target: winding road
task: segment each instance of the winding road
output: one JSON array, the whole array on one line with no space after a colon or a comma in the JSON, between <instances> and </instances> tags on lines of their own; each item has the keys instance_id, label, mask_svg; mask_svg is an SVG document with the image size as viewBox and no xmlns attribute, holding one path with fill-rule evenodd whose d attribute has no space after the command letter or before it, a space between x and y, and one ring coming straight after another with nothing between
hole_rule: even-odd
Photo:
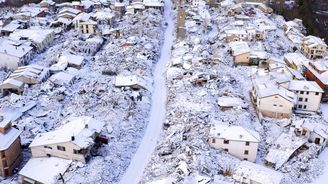
<instances>
[{"instance_id":1,"label":"winding road","mask_svg":"<svg viewBox=\"0 0 328 184\"><path fill-rule=\"evenodd\" d=\"M144 170L151 158L153 152L155 148L162 129L163 122L165 121L166 103L167 96L166 91L165 77L166 65L170 58L171 52L171 46L172 48L174 37L173 39L174 24L173 20L171 16L172 6L171 0L165 0L164 9L164 20L168 23L165 32L164 42L161 50L161 54L158 62L154 71L154 89L152 97L152 101L149 122L143 138L134 156L131 161L129 166L122 178L119 184L133 184L137 183L141 180Z\"/></svg>"}]
</instances>

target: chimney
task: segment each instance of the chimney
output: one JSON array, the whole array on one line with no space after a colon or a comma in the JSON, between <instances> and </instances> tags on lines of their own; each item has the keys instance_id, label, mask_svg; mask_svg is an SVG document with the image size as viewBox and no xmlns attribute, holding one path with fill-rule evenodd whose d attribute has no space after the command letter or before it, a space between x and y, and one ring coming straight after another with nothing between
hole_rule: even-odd
<instances>
[{"instance_id":1,"label":"chimney","mask_svg":"<svg viewBox=\"0 0 328 184\"><path fill-rule=\"evenodd\" d=\"M88 128L88 124L85 124L85 128Z\"/></svg>"},{"instance_id":2,"label":"chimney","mask_svg":"<svg viewBox=\"0 0 328 184\"><path fill-rule=\"evenodd\" d=\"M0 133L2 134L6 134L9 129L10 129L12 125L10 120L5 120L3 116L0 116L0 124L1 122L0 129Z\"/></svg>"}]
</instances>

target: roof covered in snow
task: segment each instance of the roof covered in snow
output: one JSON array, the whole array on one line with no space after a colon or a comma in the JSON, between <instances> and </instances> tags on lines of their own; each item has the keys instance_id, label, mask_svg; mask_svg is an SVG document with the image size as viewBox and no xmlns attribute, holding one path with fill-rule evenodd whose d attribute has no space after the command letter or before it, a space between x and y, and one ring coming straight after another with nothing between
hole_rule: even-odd
<instances>
[{"instance_id":1,"label":"roof covered in snow","mask_svg":"<svg viewBox=\"0 0 328 184\"><path fill-rule=\"evenodd\" d=\"M11 34L10 33L10 38L14 40L19 40L22 38L26 38L33 42L37 43L41 43L45 40L47 39L50 34L54 33L54 30L52 29L42 29L38 27L33 27L33 28L17 30Z\"/></svg>"},{"instance_id":2,"label":"roof covered in snow","mask_svg":"<svg viewBox=\"0 0 328 184\"><path fill-rule=\"evenodd\" d=\"M233 42L229 43L229 47L231 48L233 55L233 56L237 56L242 54L250 52L250 49L247 42L241 41L235 41L237 42Z\"/></svg>"},{"instance_id":3,"label":"roof covered in snow","mask_svg":"<svg viewBox=\"0 0 328 184\"><path fill-rule=\"evenodd\" d=\"M248 179L254 182L264 184L280 184L282 179L283 179L283 174L281 173L257 164L247 161L241 161L236 167L233 174L233 178L237 181L241 181L240 182L244 181L243 177L244 178Z\"/></svg>"},{"instance_id":4,"label":"roof covered in snow","mask_svg":"<svg viewBox=\"0 0 328 184\"><path fill-rule=\"evenodd\" d=\"M71 142L76 145L82 148L86 148L93 144L95 142L94 141L93 137L95 133L100 133L105 124L106 123L100 122L90 117L83 116L81 117L75 118L69 122L63 125L56 130L44 133L38 134L35 138L30 145L30 147L35 147L39 146L55 144L67 142ZM74 140L72 140L72 136L74 136Z\"/></svg>"},{"instance_id":5,"label":"roof covered in snow","mask_svg":"<svg viewBox=\"0 0 328 184\"><path fill-rule=\"evenodd\" d=\"M319 45L327 47L326 43L321 39L320 38L315 36L310 35L305 37L304 36L303 43L304 44L311 48L314 47L319 46Z\"/></svg>"},{"instance_id":6,"label":"roof covered in snow","mask_svg":"<svg viewBox=\"0 0 328 184\"><path fill-rule=\"evenodd\" d=\"M19 173L19 175L21 175L31 179L35 181L42 182L40 183L53 184L58 183L58 180L60 176L60 174L64 175L64 174L69 167L72 161L55 157L46 157L42 158L31 158L22 169Z\"/></svg>"},{"instance_id":7,"label":"roof covered in snow","mask_svg":"<svg viewBox=\"0 0 328 184\"><path fill-rule=\"evenodd\" d=\"M284 59L291 63L291 64L295 64L298 67L302 66L302 65L310 63L309 62L309 61L303 54L299 53L287 53L284 55Z\"/></svg>"},{"instance_id":8,"label":"roof covered in snow","mask_svg":"<svg viewBox=\"0 0 328 184\"><path fill-rule=\"evenodd\" d=\"M116 76L115 82L115 86L118 87L126 87L139 86L143 88L147 89L147 85L146 81L142 78L136 75L132 75L130 76Z\"/></svg>"},{"instance_id":9,"label":"roof covered in snow","mask_svg":"<svg viewBox=\"0 0 328 184\"><path fill-rule=\"evenodd\" d=\"M223 97L219 97L218 100L218 105L221 107L240 107L244 108L248 106L243 102L244 101L240 98L236 97L229 97L225 96Z\"/></svg>"},{"instance_id":10,"label":"roof covered in snow","mask_svg":"<svg viewBox=\"0 0 328 184\"><path fill-rule=\"evenodd\" d=\"M303 137L298 137L296 136L292 133L282 133L278 138L274 144L269 148L269 151L265 158L266 161L270 163L275 164L275 169L279 169L283 164L287 162L294 152L307 142L307 139Z\"/></svg>"},{"instance_id":11,"label":"roof covered in snow","mask_svg":"<svg viewBox=\"0 0 328 184\"><path fill-rule=\"evenodd\" d=\"M319 61L312 61L308 63L310 64L305 65L305 68L309 70L313 75L323 83L326 84L328 84L328 65L327 61L321 60Z\"/></svg>"},{"instance_id":12,"label":"roof covered in snow","mask_svg":"<svg viewBox=\"0 0 328 184\"><path fill-rule=\"evenodd\" d=\"M19 136L21 133L22 132L15 128L11 128L5 133L7 134L4 134L0 133L0 151L2 151L8 149L12 144Z\"/></svg>"},{"instance_id":13,"label":"roof covered in snow","mask_svg":"<svg viewBox=\"0 0 328 184\"><path fill-rule=\"evenodd\" d=\"M233 126L235 125L229 126L230 125L221 124L217 122L215 122L215 124L211 127L209 136L212 137L219 139L222 139L234 141L243 141L256 142L260 142L260 138L259 133L258 133L255 131L241 127L242 126Z\"/></svg>"},{"instance_id":14,"label":"roof covered in snow","mask_svg":"<svg viewBox=\"0 0 328 184\"><path fill-rule=\"evenodd\" d=\"M16 80L12 78L9 78L5 80L0 86L1 89L18 88L23 88L24 83L20 81Z\"/></svg>"},{"instance_id":15,"label":"roof covered in snow","mask_svg":"<svg viewBox=\"0 0 328 184\"><path fill-rule=\"evenodd\" d=\"M163 1L161 0L143 0L143 4L147 7L147 6L152 7L163 7L164 5Z\"/></svg>"},{"instance_id":16,"label":"roof covered in snow","mask_svg":"<svg viewBox=\"0 0 328 184\"><path fill-rule=\"evenodd\" d=\"M18 42L6 39L2 38L4 39L0 39L0 53L7 54L16 57L21 58L30 52L33 48L27 45L23 44L21 44Z\"/></svg>"},{"instance_id":17,"label":"roof covered in snow","mask_svg":"<svg viewBox=\"0 0 328 184\"><path fill-rule=\"evenodd\" d=\"M289 84L288 89L294 91L301 91L318 92L322 93L324 92L318 84L314 81L296 80L291 80Z\"/></svg>"},{"instance_id":18,"label":"roof covered in snow","mask_svg":"<svg viewBox=\"0 0 328 184\"><path fill-rule=\"evenodd\" d=\"M63 54L65 55L61 55L58 62L66 62L70 64L80 66L82 63L84 59L84 57L82 56L70 54ZM63 60L65 61L62 61Z\"/></svg>"},{"instance_id":19,"label":"roof covered in snow","mask_svg":"<svg viewBox=\"0 0 328 184\"><path fill-rule=\"evenodd\" d=\"M58 73L57 73L51 76L49 80L54 83L58 85L67 85L71 84L74 79L74 75L69 74L69 73L64 72L60 72Z\"/></svg>"}]
</instances>

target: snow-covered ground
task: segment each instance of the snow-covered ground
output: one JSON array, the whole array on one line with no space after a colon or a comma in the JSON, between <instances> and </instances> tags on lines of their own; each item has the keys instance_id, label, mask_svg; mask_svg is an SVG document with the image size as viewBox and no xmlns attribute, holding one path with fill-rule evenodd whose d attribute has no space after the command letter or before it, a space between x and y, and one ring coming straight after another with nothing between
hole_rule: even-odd
<instances>
[{"instance_id":1,"label":"snow-covered ground","mask_svg":"<svg viewBox=\"0 0 328 184\"><path fill-rule=\"evenodd\" d=\"M152 96L152 101L149 120L145 134L126 172L123 176L120 182L122 184L129 184L138 183L141 179L144 169L148 163L153 152L156 146L158 138L161 132L163 122L165 121L166 101L167 96L166 93L165 75L166 67L171 55L171 49L173 42L173 33L174 25L171 14L172 9L170 0L165 1L164 15L164 19L167 23L167 27L165 33L164 42L161 51L160 59L159 60L154 71L154 90Z\"/></svg>"},{"instance_id":2,"label":"snow-covered ground","mask_svg":"<svg viewBox=\"0 0 328 184\"><path fill-rule=\"evenodd\" d=\"M85 55L85 62L80 70L68 69L75 72L75 79L72 84L61 86L55 85L48 80L28 87L21 96L14 94L0 98L0 109L12 108L16 111L31 103L37 103L32 109L22 114L14 123L19 129L24 130L21 136L22 142L26 145L39 133L50 131L56 129L64 119L77 116L91 116L100 121L105 122L109 125L104 129L102 134L107 136L110 140L108 145L104 145L92 151L92 158L85 164L74 162L69 170L64 176L66 183L118 183L128 166L139 145L147 127L151 104L152 90L141 89L136 91L128 87L115 88L115 75L138 75L145 78L148 84L152 87L152 80L156 64L159 58L164 31L163 15L159 10L147 9L141 14L127 16L118 21L117 27L123 34L117 38L109 36L95 56ZM41 53L34 56L31 63L47 67L57 62L57 55L68 51L73 42L83 42L83 35L74 29L62 33ZM0 184L17 183L18 179L17 174L6 179L0 178ZM24 161L17 170L22 168L30 157L29 148L24 148ZM8 77L9 72L0 72L0 81ZM136 100L135 95L140 95L142 100ZM160 67L160 72L164 72Z\"/></svg>"},{"instance_id":3,"label":"snow-covered ground","mask_svg":"<svg viewBox=\"0 0 328 184\"><path fill-rule=\"evenodd\" d=\"M327 148L319 155L319 159L324 162L325 162L325 166L323 171L321 175L312 182L311 184L324 184L328 183L328 150Z\"/></svg>"}]
</instances>

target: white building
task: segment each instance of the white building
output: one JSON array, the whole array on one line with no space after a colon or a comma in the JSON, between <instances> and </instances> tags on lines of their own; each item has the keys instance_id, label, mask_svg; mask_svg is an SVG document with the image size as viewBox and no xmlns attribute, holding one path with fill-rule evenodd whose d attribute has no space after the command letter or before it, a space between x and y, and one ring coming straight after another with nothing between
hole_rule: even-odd
<instances>
[{"instance_id":1,"label":"white building","mask_svg":"<svg viewBox=\"0 0 328 184\"><path fill-rule=\"evenodd\" d=\"M298 98L296 106L296 109L302 111L309 111L316 112L320 110L320 104L322 95L324 91L321 88L315 81L303 81L293 80L291 81L290 81L288 89L296 94Z\"/></svg>"},{"instance_id":2,"label":"white building","mask_svg":"<svg viewBox=\"0 0 328 184\"><path fill-rule=\"evenodd\" d=\"M256 107L259 114L260 118L264 117L277 118L289 118L292 114L293 108L297 102L297 98L296 94L286 89L290 80L282 74L279 76L277 72L275 75L271 75L259 77L252 80L253 83L253 87L251 91L251 95L253 102Z\"/></svg>"},{"instance_id":3,"label":"white building","mask_svg":"<svg viewBox=\"0 0 328 184\"><path fill-rule=\"evenodd\" d=\"M283 178L283 174L281 173L257 164L252 163L247 161L243 161L238 164L234 170L233 175L233 179L234 179L236 183L249 184L280 184Z\"/></svg>"},{"instance_id":4,"label":"white building","mask_svg":"<svg viewBox=\"0 0 328 184\"><path fill-rule=\"evenodd\" d=\"M90 150L95 143L95 139L100 133L105 124L94 119L90 117L78 117L63 125L56 130L44 133L38 134L29 146L31 150L32 156L34 158L52 156L72 160L77 160L82 162L86 162L86 158L89 154Z\"/></svg>"},{"instance_id":5,"label":"white building","mask_svg":"<svg viewBox=\"0 0 328 184\"><path fill-rule=\"evenodd\" d=\"M1 68L5 68L5 67L12 70L17 69L20 65L24 65L28 63L31 57L32 51L33 48L27 45L23 44L10 40L4 39L0 39L0 66Z\"/></svg>"},{"instance_id":6,"label":"white building","mask_svg":"<svg viewBox=\"0 0 328 184\"><path fill-rule=\"evenodd\" d=\"M211 127L209 135L209 144L213 147L219 149L219 148L235 156L240 159L244 160L248 160L252 162L255 162L257 154L258 145L260 141L260 137L258 133L252 130L244 128L240 126L232 126L216 123Z\"/></svg>"}]
</instances>

